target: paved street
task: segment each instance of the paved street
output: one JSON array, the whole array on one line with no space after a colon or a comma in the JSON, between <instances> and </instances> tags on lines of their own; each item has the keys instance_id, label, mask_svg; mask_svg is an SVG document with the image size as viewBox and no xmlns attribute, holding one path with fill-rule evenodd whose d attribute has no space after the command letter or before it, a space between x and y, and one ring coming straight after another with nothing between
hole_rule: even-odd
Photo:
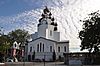
<instances>
[{"instance_id":1,"label":"paved street","mask_svg":"<svg viewBox=\"0 0 100 66\"><path fill-rule=\"evenodd\" d=\"M63 62L46 62L45 65L44 64L43 62L13 62L15 63L8 62L4 63L6 64L2 63L1 62L0 66L65 66L69 66L67 65L64 65ZM85 66L100 66L100 65L82 65ZM76 65L69 65L70 66L78 66Z\"/></svg>"},{"instance_id":2,"label":"paved street","mask_svg":"<svg viewBox=\"0 0 100 66\"><path fill-rule=\"evenodd\" d=\"M44 62L46 63L42 62L16 62L12 63L10 62L6 62L6 66L67 66L62 63L64 62Z\"/></svg>"}]
</instances>

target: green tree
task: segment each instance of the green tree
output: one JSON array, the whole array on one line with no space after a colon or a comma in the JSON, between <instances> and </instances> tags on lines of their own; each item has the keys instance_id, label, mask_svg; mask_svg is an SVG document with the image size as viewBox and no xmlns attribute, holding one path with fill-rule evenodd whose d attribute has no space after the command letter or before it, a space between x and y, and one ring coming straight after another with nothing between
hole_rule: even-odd
<instances>
[{"instance_id":1,"label":"green tree","mask_svg":"<svg viewBox=\"0 0 100 66\"><path fill-rule=\"evenodd\" d=\"M83 22L83 27L82 25L83 29L79 32L79 37L81 41L81 47L80 45L81 49L81 50L88 49L88 50L90 53L93 52L99 52L100 50L100 14L97 12L99 11L89 14L89 17L81 22Z\"/></svg>"},{"instance_id":2,"label":"green tree","mask_svg":"<svg viewBox=\"0 0 100 66\"><path fill-rule=\"evenodd\" d=\"M4 53L5 55L7 48L8 50L11 46L11 42L12 42L7 35L1 35L0 38L0 52Z\"/></svg>"},{"instance_id":3,"label":"green tree","mask_svg":"<svg viewBox=\"0 0 100 66\"><path fill-rule=\"evenodd\" d=\"M8 50L11 46L11 41L7 35L3 35L3 33L0 37L0 53L1 55L0 56L2 56L1 59L2 57L2 61L6 61L5 60L8 55ZM3 53L3 57L2 55Z\"/></svg>"},{"instance_id":4,"label":"green tree","mask_svg":"<svg viewBox=\"0 0 100 66\"><path fill-rule=\"evenodd\" d=\"M19 29L16 30L8 33L8 35L10 38L11 39L14 41L20 42L21 44L25 44L26 41L28 36L29 36L28 31L23 30Z\"/></svg>"}]
</instances>

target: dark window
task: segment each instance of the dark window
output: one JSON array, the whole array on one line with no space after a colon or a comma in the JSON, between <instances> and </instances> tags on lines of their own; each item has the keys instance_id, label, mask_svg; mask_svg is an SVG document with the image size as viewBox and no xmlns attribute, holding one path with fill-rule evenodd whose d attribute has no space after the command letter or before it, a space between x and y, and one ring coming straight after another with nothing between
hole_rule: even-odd
<instances>
[{"instance_id":1,"label":"dark window","mask_svg":"<svg viewBox=\"0 0 100 66\"><path fill-rule=\"evenodd\" d=\"M50 52L52 52L52 46L50 46Z\"/></svg>"},{"instance_id":2,"label":"dark window","mask_svg":"<svg viewBox=\"0 0 100 66\"><path fill-rule=\"evenodd\" d=\"M41 53L41 49L42 43L40 43L40 51Z\"/></svg>"},{"instance_id":3,"label":"dark window","mask_svg":"<svg viewBox=\"0 0 100 66\"><path fill-rule=\"evenodd\" d=\"M60 47L58 47L58 52L60 52Z\"/></svg>"},{"instance_id":4,"label":"dark window","mask_svg":"<svg viewBox=\"0 0 100 66\"><path fill-rule=\"evenodd\" d=\"M16 43L15 46L16 48Z\"/></svg>"},{"instance_id":5,"label":"dark window","mask_svg":"<svg viewBox=\"0 0 100 66\"><path fill-rule=\"evenodd\" d=\"M28 55L28 61L31 61L31 55Z\"/></svg>"},{"instance_id":6,"label":"dark window","mask_svg":"<svg viewBox=\"0 0 100 66\"><path fill-rule=\"evenodd\" d=\"M66 52L66 46L64 46L64 52Z\"/></svg>"},{"instance_id":7,"label":"dark window","mask_svg":"<svg viewBox=\"0 0 100 66\"><path fill-rule=\"evenodd\" d=\"M39 44L37 44L37 52L39 52Z\"/></svg>"},{"instance_id":8,"label":"dark window","mask_svg":"<svg viewBox=\"0 0 100 66\"><path fill-rule=\"evenodd\" d=\"M32 47L30 47L30 52L32 52Z\"/></svg>"},{"instance_id":9,"label":"dark window","mask_svg":"<svg viewBox=\"0 0 100 66\"><path fill-rule=\"evenodd\" d=\"M43 53L44 51L44 43L43 45Z\"/></svg>"}]
</instances>

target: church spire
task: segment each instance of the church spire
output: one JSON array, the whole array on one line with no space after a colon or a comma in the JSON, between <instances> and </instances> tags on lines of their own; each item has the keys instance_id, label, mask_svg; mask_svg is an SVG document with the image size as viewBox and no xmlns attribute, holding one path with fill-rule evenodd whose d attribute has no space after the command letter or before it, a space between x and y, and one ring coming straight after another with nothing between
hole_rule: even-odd
<instances>
[{"instance_id":1,"label":"church spire","mask_svg":"<svg viewBox=\"0 0 100 66\"><path fill-rule=\"evenodd\" d=\"M48 8L47 9L47 5L43 11L45 15L46 14L50 12Z\"/></svg>"},{"instance_id":2,"label":"church spire","mask_svg":"<svg viewBox=\"0 0 100 66\"><path fill-rule=\"evenodd\" d=\"M42 15L40 16L42 16L39 20L40 23L43 19L51 19L52 14L51 13L49 9L48 10L47 5L43 11Z\"/></svg>"}]
</instances>

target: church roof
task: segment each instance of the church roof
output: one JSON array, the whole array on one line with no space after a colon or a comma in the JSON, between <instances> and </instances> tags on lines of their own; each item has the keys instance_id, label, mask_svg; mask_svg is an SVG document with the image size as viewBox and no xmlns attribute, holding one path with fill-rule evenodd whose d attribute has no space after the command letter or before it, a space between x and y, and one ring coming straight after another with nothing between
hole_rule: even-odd
<instances>
[{"instance_id":1,"label":"church roof","mask_svg":"<svg viewBox=\"0 0 100 66\"><path fill-rule=\"evenodd\" d=\"M40 38L37 38L31 41L31 42L42 38L43 39L55 42L57 42L57 41L49 39L47 39L43 37L38 37Z\"/></svg>"},{"instance_id":2,"label":"church roof","mask_svg":"<svg viewBox=\"0 0 100 66\"><path fill-rule=\"evenodd\" d=\"M36 40L41 39L41 38L46 40L58 43L69 43L69 41L57 41L49 39L47 39L43 37L38 37L40 38L37 38L31 41L32 42Z\"/></svg>"}]
</instances>

